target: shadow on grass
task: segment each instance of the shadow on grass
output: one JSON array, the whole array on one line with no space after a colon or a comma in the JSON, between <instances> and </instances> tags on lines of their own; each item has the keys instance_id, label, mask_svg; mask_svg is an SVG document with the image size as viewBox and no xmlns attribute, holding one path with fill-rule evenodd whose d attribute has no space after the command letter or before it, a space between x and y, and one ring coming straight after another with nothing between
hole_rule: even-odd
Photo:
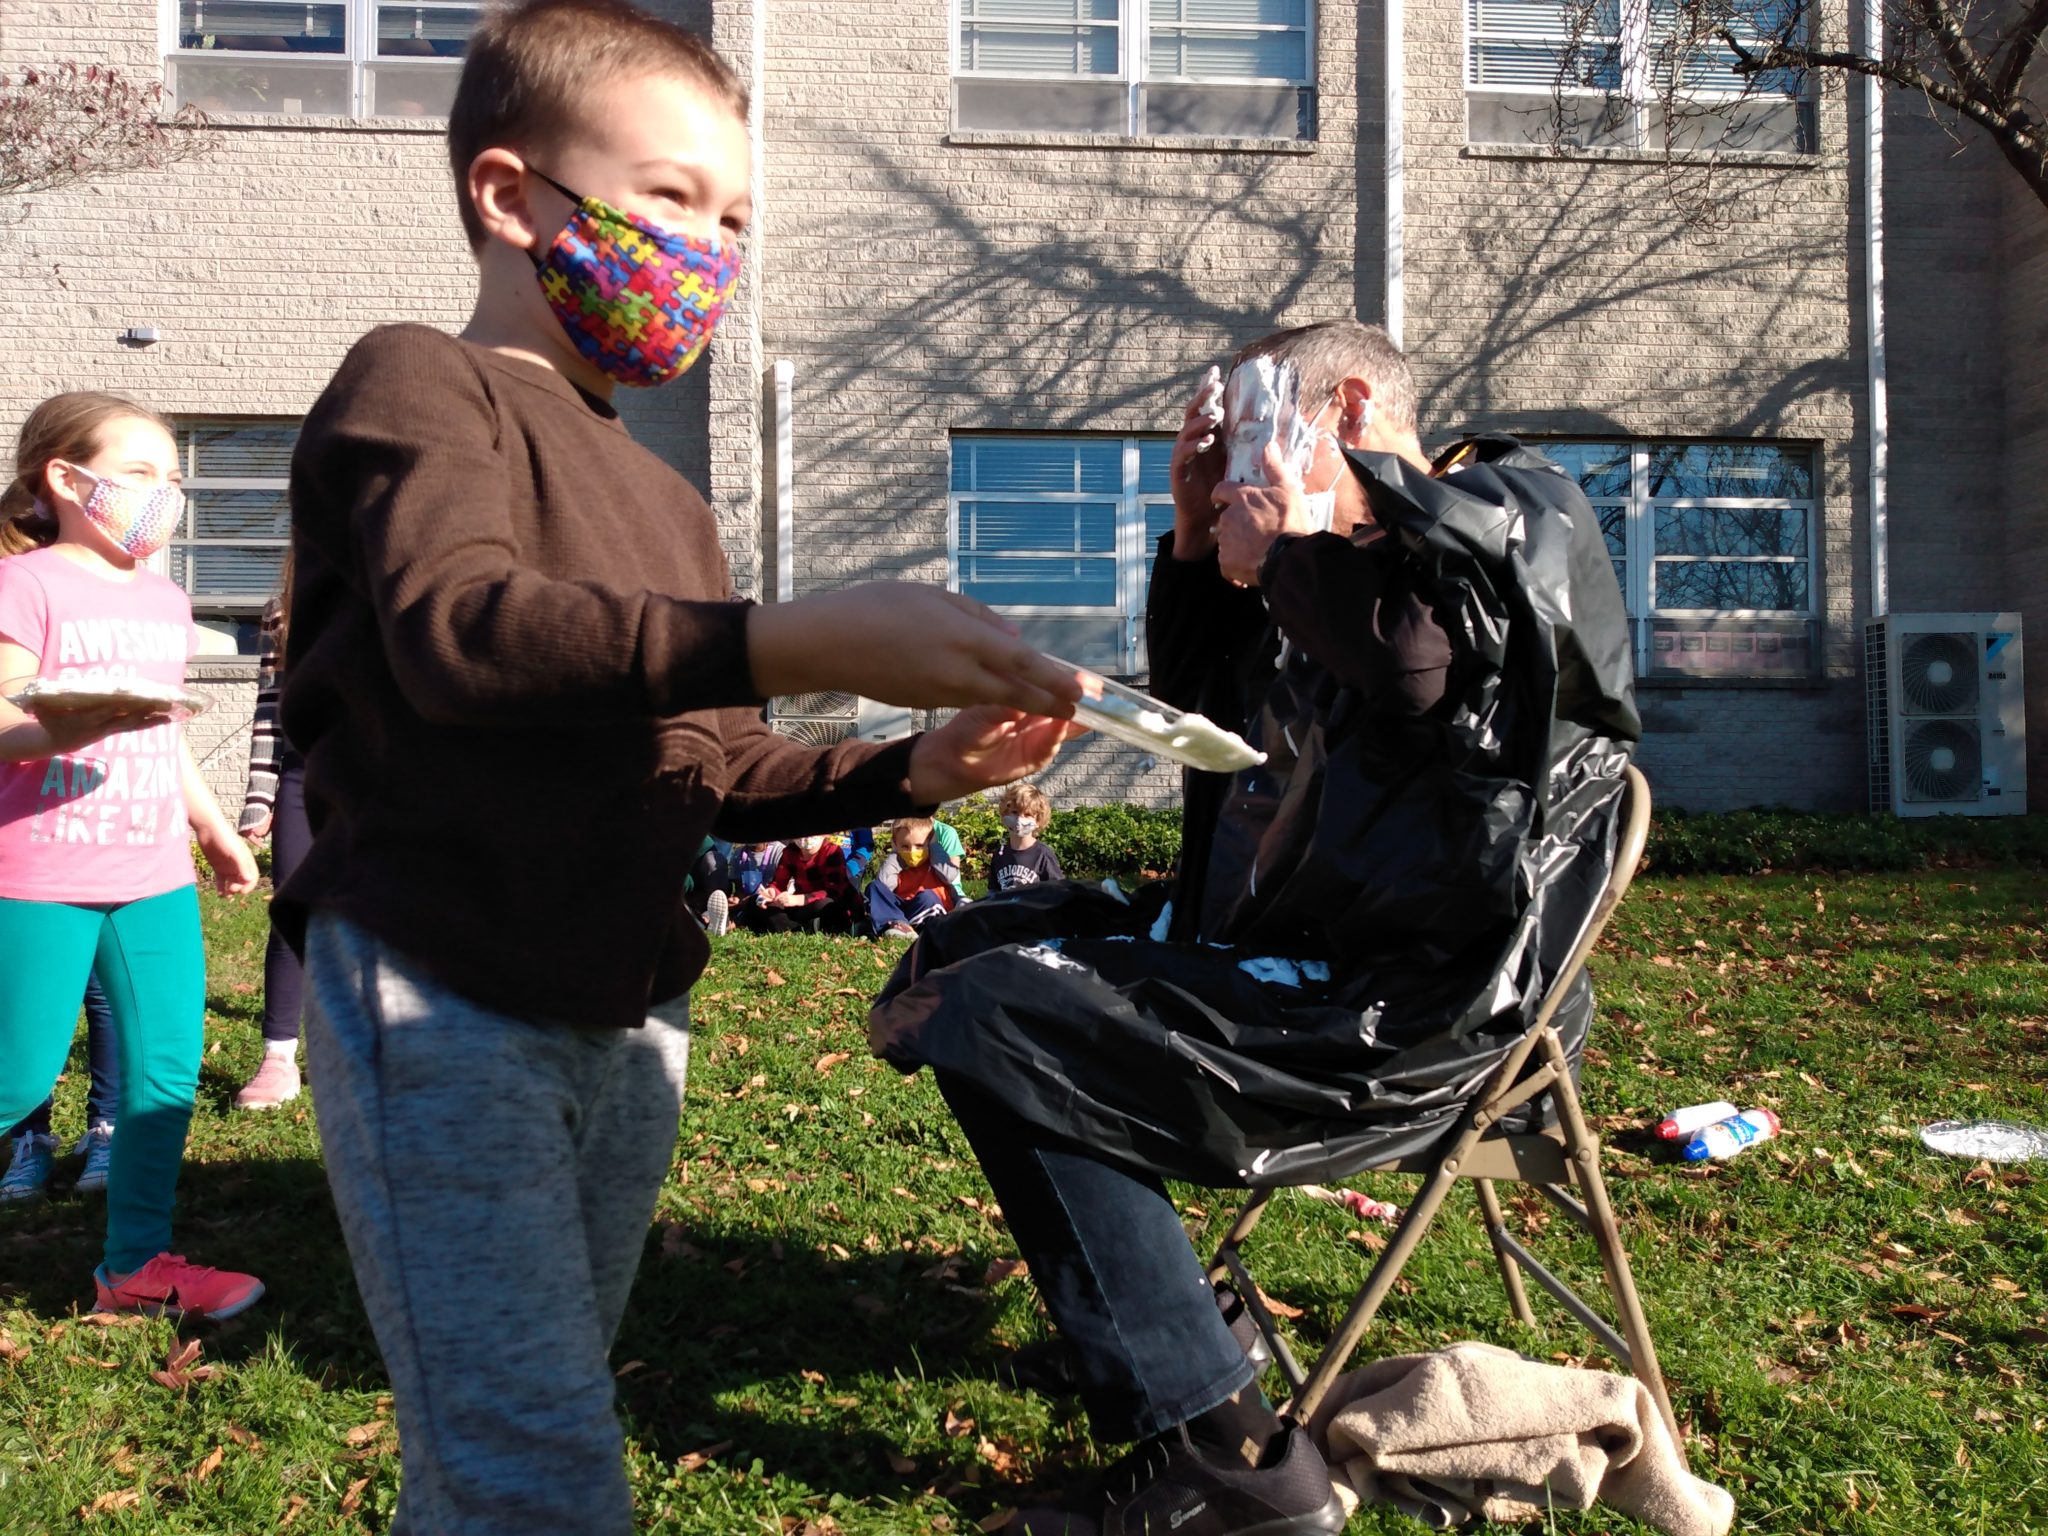
<instances>
[{"instance_id":1,"label":"shadow on grass","mask_svg":"<svg viewBox=\"0 0 2048 1536\"><path fill-rule=\"evenodd\" d=\"M896 1376L993 1379L1002 1350L993 1333L995 1301L931 1251L856 1253L844 1261L791 1240L669 1221L651 1231L614 1355L622 1411L641 1444L665 1462L721 1444L720 1460L743 1466L753 1458L826 1494L902 1496L919 1485L888 1464L893 1447L881 1434L836 1422L804 1423L805 1381L822 1378L840 1392L873 1391ZM244 1269L264 1279L267 1295L241 1318L180 1330L203 1341L209 1358L233 1366L264 1355L275 1337L304 1375L331 1390L385 1392L389 1385L360 1301L323 1171L312 1159L248 1158L188 1166L180 1182L176 1248L198 1262ZM90 1310L104 1230L105 1201L68 1192L76 1168L66 1165L46 1202L0 1213L0 1305L25 1309L48 1323Z\"/></svg>"}]
</instances>

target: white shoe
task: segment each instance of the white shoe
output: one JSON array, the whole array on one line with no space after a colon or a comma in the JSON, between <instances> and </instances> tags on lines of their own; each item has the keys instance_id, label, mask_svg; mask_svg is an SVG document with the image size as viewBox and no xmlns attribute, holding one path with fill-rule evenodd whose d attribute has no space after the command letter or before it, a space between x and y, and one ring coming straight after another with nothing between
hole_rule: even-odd
<instances>
[{"instance_id":1,"label":"white shoe","mask_svg":"<svg viewBox=\"0 0 2048 1536\"><path fill-rule=\"evenodd\" d=\"M713 891L706 901L706 929L711 936L722 936L728 933L731 927L729 898L723 891Z\"/></svg>"},{"instance_id":2,"label":"white shoe","mask_svg":"<svg viewBox=\"0 0 2048 1536\"><path fill-rule=\"evenodd\" d=\"M4 1177L0 1177L0 1203L19 1203L43 1197L52 1172L57 1150L57 1138L47 1133L25 1132L12 1139L12 1156Z\"/></svg>"},{"instance_id":3,"label":"white shoe","mask_svg":"<svg viewBox=\"0 0 2048 1536\"><path fill-rule=\"evenodd\" d=\"M108 1181L114 1125L110 1122L95 1123L72 1149L72 1156L84 1154L85 1164L73 1184L74 1191L84 1193L104 1192Z\"/></svg>"}]
</instances>

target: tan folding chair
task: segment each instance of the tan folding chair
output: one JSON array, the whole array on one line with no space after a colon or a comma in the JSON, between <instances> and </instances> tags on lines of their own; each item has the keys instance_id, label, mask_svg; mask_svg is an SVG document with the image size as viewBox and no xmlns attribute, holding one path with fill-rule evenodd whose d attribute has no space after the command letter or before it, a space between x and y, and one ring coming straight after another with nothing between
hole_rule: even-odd
<instances>
[{"instance_id":1,"label":"tan folding chair","mask_svg":"<svg viewBox=\"0 0 2048 1536\"><path fill-rule=\"evenodd\" d=\"M1427 1152L1361 1170L1424 1175L1424 1182L1359 1291L1346 1317L1311 1372L1304 1372L1280 1332L1239 1252L1276 1191L1256 1191L1237 1217L1211 1264L1211 1282L1231 1281L1273 1352L1293 1394L1283 1411L1304 1424L1314 1416L1458 1179L1471 1179L1514 1317L1533 1329L1535 1321L1521 1275L1526 1271L1649 1389L1682 1456L1683 1444L1599 1166L1599 1144L1584 1117L1562 1042L1551 1022L1625 892L1643 855L1650 817L1649 786L1634 766L1627 768L1622 830L1611 877L1584 930L1542 1002L1538 1015L1486 1087L1443 1140ZM1595 1239L1620 1325L1619 1332L1528 1250L1507 1226L1495 1183L1530 1184ZM1511 1111L1543 1094L1550 1095L1558 1124L1550 1131L1509 1135L1496 1128Z\"/></svg>"}]
</instances>

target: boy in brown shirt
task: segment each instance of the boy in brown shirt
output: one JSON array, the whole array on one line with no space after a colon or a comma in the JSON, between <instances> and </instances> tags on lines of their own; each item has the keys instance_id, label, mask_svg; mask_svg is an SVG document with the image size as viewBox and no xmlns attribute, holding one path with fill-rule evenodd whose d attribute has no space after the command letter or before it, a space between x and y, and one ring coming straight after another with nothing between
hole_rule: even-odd
<instances>
[{"instance_id":1,"label":"boy in brown shirt","mask_svg":"<svg viewBox=\"0 0 2048 1536\"><path fill-rule=\"evenodd\" d=\"M633 1522L607 1356L676 1133L687 1047L686 994L708 951L681 898L692 856L712 826L739 840L870 823L1032 772L1058 749L1078 688L979 606L932 589L879 585L762 609L734 602L711 515L686 481L631 439L608 402L615 384L665 383L695 360L737 278L739 238L750 217L745 92L701 40L616 0L535 0L490 13L472 39L449 125L459 208L481 270L477 307L460 339L416 326L385 327L358 343L307 420L292 466L296 583L284 724L305 755L314 844L278 904L308 963L307 1037L328 1171L366 1306L393 1382L406 1470L395 1532L630 1532ZM805 749L776 737L757 717L765 696L840 689L903 704L966 706L946 728L902 744Z\"/></svg>"}]
</instances>

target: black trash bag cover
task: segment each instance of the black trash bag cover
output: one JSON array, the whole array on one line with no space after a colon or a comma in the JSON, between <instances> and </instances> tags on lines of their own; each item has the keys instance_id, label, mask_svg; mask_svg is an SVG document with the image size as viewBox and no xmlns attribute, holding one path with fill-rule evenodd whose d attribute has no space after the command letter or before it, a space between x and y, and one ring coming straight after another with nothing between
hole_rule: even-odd
<instances>
[{"instance_id":1,"label":"black trash bag cover","mask_svg":"<svg viewBox=\"0 0 2048 1536\"><path fill-rule=\"evenodd\" d=\"M1351 455L1382 529L1381 557L1408 561L1453 645L1451 690L1429 719L1395 730L1311 657L1285 652L1250 729L1270 760L1233 780L1216 829L1204 891L1175 894L1200 904L1200 939L1167 943L1163 884L1126 899L1079 883L1042 884L975 903L932 926L899 966L870 1016L874 1051L908 1072L923 1064L971 1084L1054 1137L1161 1175L1216 1185L1268 1186L1324 1180L1423 1150L1439 1139L1525 1031L1593 912L1611 871L1628 750L1638 735L1628 624L1596 517L1573 481L1509 438L1463 444L1449 473L1434 479L1388 454ZM1554 1019L1575 1064L1592 1017L1592 988L1581 976Z\"/></svg>"}]
</instances>

